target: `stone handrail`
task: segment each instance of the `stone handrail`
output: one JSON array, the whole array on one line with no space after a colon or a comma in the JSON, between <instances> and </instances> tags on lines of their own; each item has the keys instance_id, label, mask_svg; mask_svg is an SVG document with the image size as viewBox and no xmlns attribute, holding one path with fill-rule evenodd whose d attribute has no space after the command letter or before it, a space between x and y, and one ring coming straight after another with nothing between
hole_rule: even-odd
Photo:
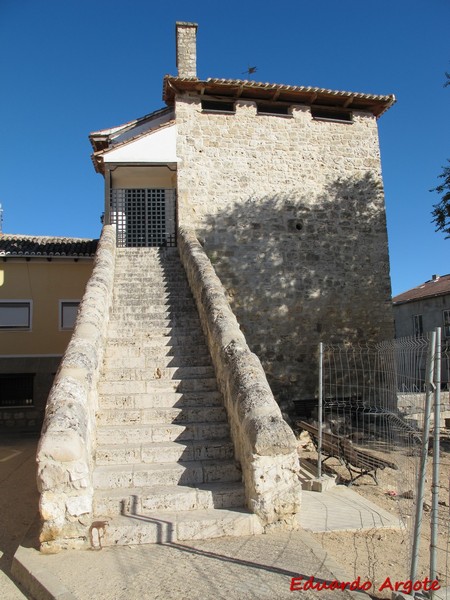
<instances>
[{"instance_id":1,"label":"stone handrail","mask_svg":"<svg viewBox=\"0 0 450 600\"><path fill-rule=\"evenodd\" d=\"M284 524L294 528L296 524L295 514L299 513L301 490L298 473L299 467L295 436L287 423L283 420L280 409L274 398L259 359L250 350L227 300L224 289L210 261L192 230L182 228L179 232L178 239L179 252L194 296L215 369L220 389L223 395L237 458L241 464L248 508L259 516L265 526Z\"/></svg>"},{"instance_id":2,"label":"stone handrail","mask_svg":"<svg viewBox=\"0 0 450 600\"><path fill-rule=\"evenodd\" d=\"M55 552L62 548L75 548L84 546L92 517L93 485L92 479L95 444L95 416L98 405L97 383L102 363L106 332L112 300L116 242L115 226L107 225L103 229L95 259L93 271L88 283L80 306L74 331L57 373L48 399L42 432L37 454L38 470L38 487L40 494L40 512L43 523L40 538L42 552Z\"/></svg>"}]
</instances>

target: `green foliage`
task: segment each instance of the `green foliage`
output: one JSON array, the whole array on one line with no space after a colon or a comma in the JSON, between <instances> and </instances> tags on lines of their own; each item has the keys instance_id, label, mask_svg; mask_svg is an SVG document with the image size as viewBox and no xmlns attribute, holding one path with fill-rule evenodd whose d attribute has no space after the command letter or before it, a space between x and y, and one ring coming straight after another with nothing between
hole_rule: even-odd
<instances>
[{"instance_id":1,"label":"green foliage","mask_svg":"<svg viewBox=\"0 0 450 600\"><path fill-rule=\"evenodd\" d=\"M439 178L444 180L443 183L430 190L442 195L441 201L433 206L432 217L433 215L433 221L436 226L436 231L440 231L447 234L446 238L450 238L450 160L448 160L449 165L443 167L443 171L439 176ZM450 73L446 72L445 73L446 80L444 84L444 88L450 86Z\"/></svg>"},{"instance_id":2,"label":"green foliage","mask_svg":"<svg viewBox=\"0 0 450 600\"><path fill-rule=\"evenodd\" d=\"M436 231L441 231L447 234L446 237L450 237L450 159L449 161L449 165L443 167L443 172L438 176L445 181L432 190L442 195L441 201L433 207L433 221L436 226Z\"/></svg>"}]
</instances>

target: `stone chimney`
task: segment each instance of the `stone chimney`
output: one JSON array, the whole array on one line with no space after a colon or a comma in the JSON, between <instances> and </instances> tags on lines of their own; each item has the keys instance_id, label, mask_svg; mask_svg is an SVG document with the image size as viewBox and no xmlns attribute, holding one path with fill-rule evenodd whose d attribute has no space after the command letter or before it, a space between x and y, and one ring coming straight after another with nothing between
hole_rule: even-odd
<instances>
[{"instance_id":1,"label":"stone chimney","mask_svg":"<svg viewBox=\"0 0 450 600\"><path fill-rule=\"evenodd\" d=\"M198 26L196 23L180 22L176 22L176 64L179 77L186 77L197 78L196 61L196 35Z\"/></svg>"}]
</instances>

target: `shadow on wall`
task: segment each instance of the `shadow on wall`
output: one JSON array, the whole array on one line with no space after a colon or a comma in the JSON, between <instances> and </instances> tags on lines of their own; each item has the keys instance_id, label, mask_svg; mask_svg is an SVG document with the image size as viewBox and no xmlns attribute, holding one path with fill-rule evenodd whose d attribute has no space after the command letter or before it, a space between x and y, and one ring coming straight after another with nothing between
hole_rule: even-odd
<instances>
[{"instance_id":1,"label":"shadow on wall","mask_svg":"<svg viewBox=\"0 0 450 600\"><path fill-rule=\"evenodd\" d=\"M296 191L261 197L250 197L210 217L198 234L227 291L230 303L251 348L261 359L273 391L280 404L296 399L312 398L316 394L318 342L337 343L354 341L367 342L393 337L393 327L383 190L381 183L370 174L359 177L340 178L327 185L320 194L307 196Z\"/></svg>"}]
</instances>

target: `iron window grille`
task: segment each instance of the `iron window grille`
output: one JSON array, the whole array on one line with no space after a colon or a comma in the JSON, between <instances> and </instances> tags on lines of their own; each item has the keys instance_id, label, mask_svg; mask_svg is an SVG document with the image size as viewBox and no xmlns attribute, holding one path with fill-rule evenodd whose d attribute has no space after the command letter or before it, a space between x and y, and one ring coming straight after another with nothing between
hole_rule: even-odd
<instances>
[{"instance_id":1,"label":"iron window grille","mask_svg":"<svg viewBox=\"0 0 450 600\"><path fill-rule=\"evenodd\" d=\"M111 223L116 225L118 247L176 247L176 204L175 189L111 189Z\"/></svg>"}]
</instances>

